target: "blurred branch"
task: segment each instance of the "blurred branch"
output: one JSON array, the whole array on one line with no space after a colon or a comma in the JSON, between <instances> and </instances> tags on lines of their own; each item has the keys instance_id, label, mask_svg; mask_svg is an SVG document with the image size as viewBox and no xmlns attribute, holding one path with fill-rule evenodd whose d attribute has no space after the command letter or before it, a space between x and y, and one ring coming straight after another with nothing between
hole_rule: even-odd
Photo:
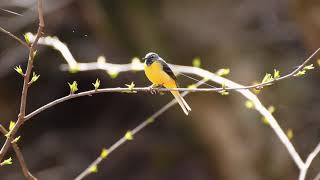
<instances>
[{"instance_id":1,"label":"blurred branch","mask_svg":"<svg viewBox=\"0 0 320 180\"><path fill-rule=\"evenodd\" d=\"M98 57L97 62L87 63L81 63L77 62L68 48L67 45L62 42L56 37L47 36L40 39L39 44L50 46L59 51L64 58L66 60L67 64L61 66L61 70L79 71L100 70L104 70L111 73L119 73L128 71L132 70L133 71L143 71L143 65L140 61L136 61L128 64L117 64L107 63L104 57ZM215 91L230 90L249 89L256 88L260 89L264 87L272 84L278 81L294 77L295 75L305 67L320 50L320 47L315 51L301 64L298 67L288 74L280 77L274 78L271 81L259 83L259 84L245 86L234 88L235 87L218 88L216 89L208 88L208 90L202 89L204 90L195 90L198 91ZM30 37L31 42L35 40L35 36L31 33L26 34ZM181 91L187 91L187 89L180 88ZM172 63L171 66L175 66Z\"/></svg>"},{"instance_id":2,"label":"blurred branch","mask_svg":"<svg viewBox=\"0 0 320 180\"><path fill-rule=\"evenodd\" d=\"M34 180L38 179L34 177L29 170L26 164L22 153L16 142L14 142L14 141L10 136L10 140L12 144L14 150L19 162L22 169L23 173L26 178L26 179L30 180ZM7 135L9 133L1 124L0 126L0 131L3 135Z\"/></svg>"},{"instance_id":3,"label":"blurred branch","mask_svg":"<svg viewBox=\"0 0 320 180\"><path fill-rule=\"evenodd\" d=\"M1 27L0 26L0 31L1 31L6 34L8 35L17 41L21 44L29 49L30 48L28 44L16 36L10 32Z\"/></svg>"},{"instance_id":4,"label":"blurred branch","mask_svg":"<svg viewBox=\"0 0 320 180\"><path fill-rule=\"evenodd\" d=\"M304 180L306 176L308 170L314 158L319 154L320 150L320 142L315 148L308 156L303 167L300 171L299 180Z\"/></svg>"},{"instance_id":5,"label":"blurred branch","mask_svg":"<svg viewBox=\"0 0 320 180\"><path fill-rule=\"evenodd\" d=\"M177 72L196 75L222 85L226 86L226 88L198 88L197 91L210 91L233 90L237 91L248 99L253 102L255 109L267 119L271 127L288 151L295 163L301 171L307 166L310 160L305 163L297 152L295 148L286 135L276 120L273 116L262 104L256 95L255 95L248 89L255 88L260 88L264 86L270 85L277 81L283 80L295 76L299 72L304 69L306 65L320 50L320 48L315 51L315 52L293 71L285 76L274 78L267 82L263 82L259 84L255 85L247 86L243 86L232 81L200 68L187 66L171 65ZM59 51L67 61L68 65L63 65L62 68L64 70L77 71L100 70L104 70L108 72L115 73L130 71L139 71L143 70L143 63L139 61L132 61L132 63L120 65L121 64L115 64L107 63L103 57L98 58L97 62L89 63L78 63L74 58L69 50L66 45L61 42L58 38L54 37L46 37L40 39L38 43L44 45L51 46ZM195 89L182 88L178 88L174 90L195 91ZM89 168L96 164L100 163L101 159L97 158ZM136 88L130 90L139 91L146 91L147 89L143 88L143 89ZM38 113L40 108L33 113ZM123 138L119 140L121 142L125 140ZM160 89L161 91L165 91L165 89ZM119 91L123 90L125 89L119 89ZM35 115L31 113L30 116Z\"/></svg>"},{"instance_id":6,"label":"blurred branch","mask_svg":"<svg viewBox=\"0 0 320 180\"><path fill-rule=\"evenodd\" d=\"M40 37L44 34L44 29L45 23L44 25L43 9L42 0L38 0L38 7L39 25L35 40L34 41L29 49L28 63L26 72L23 75L24 80L23 85L21 99L20 107L20 111L18 117L18 119L13 128L7 135L7 138L4 144L1 149L0 154L0 162L1 162L8 150L11 144L11 139L16 136L15 135L19 128L20 128L24 121L26 109L27 98L30 79L30 77L33 65L33 61L34 59L38 41Z\"/></svg>"},{"instance_id":7,"label":"blurred branch","mask_svg":"<svg viewBox=\"0 0 320 180\"><path fill-rule=\"evenodd\" d=\"M24 16L22 14L9 10L1 8L0 9L1 10L10 14L16 15L19 16Z\"/></svg>"},{"instance_id":8,"label":"blurred branch","mask_svg":"<svg viewBox=\"0 0 320 180\"><path fill-rule=\"evenodd\" d=\"M146 87L130 88L123 88L117 87L119 88L108 88L93 90L86 91L75 94L70 94L61 98L55 100L43 106L42 106L29 114L25 116L24 120L26 121L30 119L36 115L58 104L68 100L84 96L89 96L94 94L103 93L117 92L124 93L132 93L140 91L149 92L155 88ZM158 91L170 91L170 90L187 91L191 92L198 91L220 91L224 89L219 88L197 88L199 89L193 88L174 88L168 89L164 88L155 89Z\"/></svg>"},{"instance_id":9,"label":"blurred branch","mask_svg":"<svg viewBox=\"0 0 320 180\"><path fill-rule=\"evenodd\" d=\"M123 72L128 71L139 71L143 70L143 63L134 61L132 63L120 65L118 64L106 63L103 57L98 57L98 62L94 63L77 63L67 46L63 43L57 38L48 36L39 40L39 44L51 46L58 50L66 60L70 69L76 68L80 71L93 70L101 69L115 73ZM223 79L217 83L224 84L227 87L217 88L157 88L156 91L168 91L175 90L180 91L203 92L217 92L233 90L242 90L254 88L261 88L268 85L272 84L274 82L286 79L292 77L306 65L316 54L320 49L320 47L296 69L289 74L279 78L274 79L266 83L262 83L250 86L240 86L242 85L230 86L225 84ZM147 92L153 90L148 87L128 88L121 88L107 88L87 91L76 94L71 94L51 102L39 108L26 116L25 121L31 118L35 115L49 108L67 100L79 97L91 95L99 93L114 92L132 92L143 91ZM184 73L195 74L204 70L199 68L184 66L172 65L174 69L178 71L183 68L185 69ZM209 71L203 72L204 76L197 74L201 77L206 77L211 74L216 78L220 77L209 72ZM35 37L30 33L26 34L29 36L31 41L35 41ZM217 82L217 79L211 81ZM195 73L191 73L192 70Z\"/></svg>"},{"instance_id":10,"label":"blurred branch","mask_svg":"<svg viewBox=\"0 0 320 180\"><path fill-rule=\"evenodd\" d=\"M81 180L88 176L89 175L94 172L93 170L97 169L99 164L108 156L110 155L110 153L114 151L126 142L130 140L126 135L130 132L130 134L132 137L134 136L147 126L155 121L155 119L165 112L170 108L178 102L174 99L173 99L159 110L145 120L135 128L132 131L128 131L127 134L120 139L115 143L107 149L104 149L97 159L92 162L88 167L75 178L75 180ZM205 83L206 81L207 80L203 80L194 85L197 87ZM183 97L189 94L191 92L185 92L181 94ZM102 153L105 152L105 154Z\"/></svg>"},{"instance_id":11,"label":"blurred branch","mask_svg":"<svg viewBox=\"0 0 320 180\"><path fill-rule=\"evenodd\" d=\"M313 180L320 180L320 171L315 177Z\"/></svg>"}]
</instances>

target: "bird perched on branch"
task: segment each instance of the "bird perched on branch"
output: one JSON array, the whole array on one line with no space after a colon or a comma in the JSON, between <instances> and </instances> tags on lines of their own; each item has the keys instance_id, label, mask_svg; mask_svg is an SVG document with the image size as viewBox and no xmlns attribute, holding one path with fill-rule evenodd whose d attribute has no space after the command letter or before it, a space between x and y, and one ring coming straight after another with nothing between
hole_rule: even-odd
<instances>
[{"instance_id":1,"label":"bird perched on branch","mask_svg":"<svg viewBox=\"0 0 320 180\"><path fill-rule=\"evenodd\" d=\"M169 66L158 54L151 52L141 59L145 60L144 66L144 70L147 77L152 83L152 87L160 86L164 86L166 88L176 88L178 87L177 83L177 79L173 72ZM190 106L187 103L182 96L181 96L179 91L170 91L173 95L183 110L186 115L188 115L191 110Z\"/></svg>"}]
</instances>

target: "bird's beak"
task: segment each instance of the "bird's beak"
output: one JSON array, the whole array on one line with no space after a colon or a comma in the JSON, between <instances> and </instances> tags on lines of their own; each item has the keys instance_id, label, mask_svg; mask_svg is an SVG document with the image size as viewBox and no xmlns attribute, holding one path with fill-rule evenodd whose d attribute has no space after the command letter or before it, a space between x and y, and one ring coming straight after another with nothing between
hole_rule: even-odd
<instances>
[{"instance_id":1,"label":"bird's beak","mask_svg":"<svg viewBox=\"0 0 320 180\"><path fill-rule=\"evenodd\" d=\"M140 59L145 60L147 59L144 57Z\"/></svg>"}]
</instances>

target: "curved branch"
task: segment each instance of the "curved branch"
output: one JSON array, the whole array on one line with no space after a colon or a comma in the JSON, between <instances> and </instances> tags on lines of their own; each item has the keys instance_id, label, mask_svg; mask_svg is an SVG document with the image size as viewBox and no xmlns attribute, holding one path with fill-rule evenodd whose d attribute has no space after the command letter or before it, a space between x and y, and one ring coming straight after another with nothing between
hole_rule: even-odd
<instances>
[{"instance_id":1,"label":"curved branch","mask_svg":"<svg viewBox=\"0 0 320 180\"><path fill-rule=\"evenodd\" d=\"M23 173L26 178L26 179L31 180L36 180L38 179L34 177L29 170L27 166L22 153L19 147L16 142L12 142L14 141L11 137L10 140L12 144L14 150L20 165ZM0 126L0 132L4 135L8 134L9 133L1 124Z\"/></svg>"},{"instance_id":2,"label":"curved branch","mask_svg":"<svg viewBox=\"0 0 320 180\"><path fill-rule=\"evenodd\" d=\"M0 26L0 31L1 31L6 34L9 35L9 36L17 41L22 45L28 48L29 49L30 48L28 44L21 39L5 29L1 27Z\"/></svg>"},{"instance_id":3,"label":"curved branch","mask_svg":"<svg viewBox=\"0 0 320 180\"><path fill-rule=\"evenodd\" d=\"M97 62L85 63L81 63L77 62L68 48L67 45L62 42L56 37L47 36L47 37L41 37L38 43L43 45L50 46L59 51L66 61L68 63L61 65L61 69L65 71L69 70L76 71L81 71L102 70L114 73L118 73L130 71L143 71L143 63L141 63L139 59L137 59L131 63L125 64L119 64L107 63L105 58L102 56L98 57ZM237 89L241 89L261 88L282 80L294 77L294 76L307 65L320 50L320 48L317 49L295 69L289 73L285 75L278 78L274 78L272 81L259 83L259 84L243 86L240 88L239 86ZM31 33L27 33L30 38L31 42L35 40L36 36ZM228 88L224 88L224 90L237 90L234 88L230 87ZM174 67L175 65L169 64Z\"/></svg>"},{"instance_id":4,"label":"curved branch","mask_svg":"<svg viewBox=\"0 0 320 180\"><path fill-rule=\"evenodd\" d=\"M38 7L39 25L35 40L34 41L29 49L29 51L28 62L26 71L24 75L24 80L22 89L20 105L20 109L17 122L13 128L10 132L4 144L1 149L0 154L0 162L1 162L8 150L11 144L10 138L14 137L16 133L24 122L26 108L27 98L29 86L30 77L33 66L33 61L35 56L34 53L36 50L37 45L38 41L43 34L44 30L44 26L43 9L42 0L38 0Z\"/></svg>"},{"instance_id":5,"label":"curved branch","mask_svg":"<svg viewBox=\"0 0 320 180\"><path fill-rule=\"evenodd\" d=\"M307 172L311 164L314 159L320 152L320 142L315 148L308 156L303 167L300 172L299 179L300 180L304 180L307 174Z\"/></svg>"},{"instance_id":6,"label":"curved branch","mask_svg":"<svg viewBox=\"0 0 320 180\"><path fill-rule=\"evenodd\" d=\"M244 86L210 72L200 68L187 66L171 65L177 72L196 75L203 78L211 81L225 86L225 88L209 88L189 89L180 88L174 90L189 91L211 91L234 90L240 93L249 100L253 102L256 110L263 116L267 119L272 129L286 148L294 162L301 171L305 166L305 164L298 153L295 148L286 135L276 120L270 112L265 108L256 95L252 93L249 89L254 88L261 88L265 86L270 85L276 82L293 77L301 70L305 67L307 63L311 61L311 59L320 51L320 47L309 57L300 65L294 70L288 74L284 76L274 79L271 81L249 86ZM106 63L104 57L99 57L97 62L87 63L78 63L74 58L69 50L66 45L61 42L58 38L46 37L40 39L38 43L44 45L51 46L59 51L65 59L68 64L60 66L64 70L81 71L98 70L102 70L113 73L117 73L129 71L139 71L143 70L143 63L141 63L139 59L134 61L128 64L118 64ZM30 118L34 115L40 112L41 108L32 113L28 115ZM131 89L129 90L143 91L147 91L146 87L141 89L137 88L138 89ZM165 91L169 90L162 89L160 91ZM50 103L45 106L51 106ZM127 89L121 89L122 91ZM75 97L69 97L70 99ZM60 103L59 99L57 103ZM99 161L99 157L98 159L95 161ZM123 137L122 140L119 141L123 141Z\"/></svg>"},{"instance_id":7,"label":"curved branch","mask_svg":"<svg viewBox=\"0 0 320 180\"><path fill-rule=\"evenodd\" d=\"M150 124L154 122L155 119L165 112L174 105L178 102L174 99L169 102L169 103L162 107L162 108L146 119L131 131L130 131L132 135L133 136L140 132L143 129ZM75 178L75 180L81 180L83 179L92 173L91 167L96 167L107 157L104 157L100 155L100 156L95 159L88 167ZM126 142L129 140L124 136L117 141L107 149L108 155L114 151ZM197 87L206 82L206 80L205 80L198 82L195 86ZM185 92L181 94L183 97L189 94L191 92Z\"/></svg>"}]
</instances>

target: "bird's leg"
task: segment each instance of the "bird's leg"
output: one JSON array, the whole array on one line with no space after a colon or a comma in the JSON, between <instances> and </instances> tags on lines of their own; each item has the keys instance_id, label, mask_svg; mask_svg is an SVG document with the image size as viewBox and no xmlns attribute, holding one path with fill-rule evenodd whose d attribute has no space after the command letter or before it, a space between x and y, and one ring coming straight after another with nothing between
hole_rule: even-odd
<instances>
[{"instance_id":1,"label":"bird's leg","mask_svg":"<svg viewBox=\"0 0 320 180\"><path fill-rule=\"evenodd\" d=\"M151 94L156 94L158 92L157 87L160 85L154 84L153 84L149 86L149 90Z\"/></svg>"}]
</instances>

